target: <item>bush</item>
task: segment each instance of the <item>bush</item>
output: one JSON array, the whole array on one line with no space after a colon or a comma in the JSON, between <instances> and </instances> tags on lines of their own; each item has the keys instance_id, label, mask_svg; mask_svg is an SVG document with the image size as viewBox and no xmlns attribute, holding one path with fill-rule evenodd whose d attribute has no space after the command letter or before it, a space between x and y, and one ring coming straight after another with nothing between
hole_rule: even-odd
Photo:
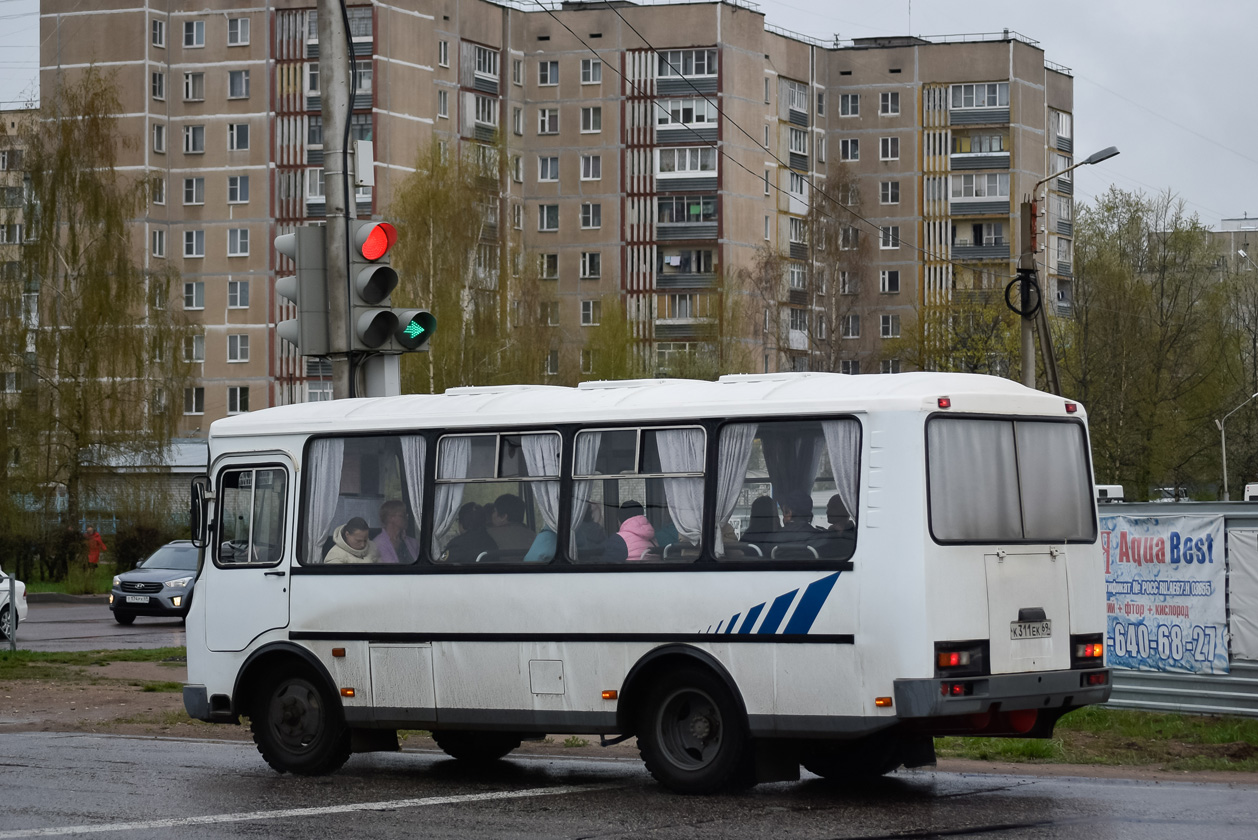
<instances>
[{"instance_id":1,"label":"bush","mask_svg":"<svg viewBox=\"0 0 1258 840\"><path fill-rule=\"evenodd\" d=\"M113 539L112 553L115 566L115 574L133 569L139 562L147 557L164 544L180 537L169 529L155 525L142 523L132 523L125 525L120 525Z\"/></svg>"}]
</instances>

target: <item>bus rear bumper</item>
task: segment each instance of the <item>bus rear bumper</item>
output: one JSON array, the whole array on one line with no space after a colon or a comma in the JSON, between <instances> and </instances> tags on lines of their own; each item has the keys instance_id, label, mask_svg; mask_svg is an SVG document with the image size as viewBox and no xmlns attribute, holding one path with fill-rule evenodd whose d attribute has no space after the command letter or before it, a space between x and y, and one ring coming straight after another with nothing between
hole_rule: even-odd
<instances>
[{"instance_id":1,"label":"bus rear bumper","mask_svg":"<svg viewBox=\"0 0 1258 840\"><path fill-rule=\"evenodd\" d=\"M894 700L897 717L903 720L946 717L1026 710L1060 711L1108 701L1112 688L1109 668L993 675L959 678L903 679L894 681Z\"/></svg>"}]
</instances>

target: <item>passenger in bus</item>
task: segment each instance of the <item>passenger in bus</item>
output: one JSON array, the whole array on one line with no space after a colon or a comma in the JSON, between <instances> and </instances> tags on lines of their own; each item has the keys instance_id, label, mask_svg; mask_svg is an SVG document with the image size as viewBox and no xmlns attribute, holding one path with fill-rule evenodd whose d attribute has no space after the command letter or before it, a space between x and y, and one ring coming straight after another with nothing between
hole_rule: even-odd
<instances>
[{"instance_id":1,"label":"passenger in bus","mask_svg":"<svg viewBox=\"0 0 1258 840\"><path fill-rule=\"evenodd\" d=\"M781 502L783 517L782 527L778 534L778 544L806 543L825 531L811 524L813 513L811 495L803 492L792 492L784 495Z\"/></svg>"},{"instance_id":2,"label":"passenger in bus","mask_svg":"<svg viewBox=\"0 0 1258 840\"><path fill-rule=\"evenodd\" d=\"M509 493L499 496L494 502L489 516L490 520L488 532L499 550L519 552L521 557L532 545L535 538L534 532L524 524L525 504L519 496Z\"/></svg>"},{"instance_id":3,"label":"passenger in bus","mask_svg":"<svg viewBox=\"0 0 1258 840\"><path fill-rule=\"evenodd\" d=\"M601 517L601 503L591 500L587 505L584 516L576 528L576 546L579 551L591 550L601 548L606 540L607 536L600 521Z\"/></svg>"},{"instance_id":4,"label":"passenger in bus","mask_svg":"<svg viewBox=\"0 0 1258 840\"><path fill-rule=\"evenodd\" d=\"M776 543L781 526L777 513L777 504L770 496L759 496L751 503L748 528L741 536L741 542L754 544L766 553L765 548Z\"/></svg>"},{"instance_id":5,"label":"passenger in bus","mask_svg":"<svg viewBox=\"0 0 1258 840\"><path fill-rule=\"evenodd\" d=\"M636 501L630 500L620 504L619 515L622 523L617 533L608 538L604 546L603 561L608 562L642 561L650 551L656 547L654 528L646 517L643 505Z\"/></svg>"},{"instance_id":6,"label":"passenger in bus","mask_svg":"<svg viewBox=\"0 0 1258 840\"><path fill-rule=\"evenodd\" d=\"M336 530L333 535L333 545L324 559L324 564L343 564L378 563L381 559L377 547L371 540L367 523L362 517L353 517L343 527Z\"/></svg>"},{"instance_id":7,"label":"passenger in bus","mask_svg":"<svg viewBox=\"0 0 1258 840\"><path fill-rule=\"evenodd\" d=\"M461 533L450 540L442 557L443 561L455 563L473 563L483 554L495 551L498 547L486 530L488 508L473 502L467 502L460 507L457 516L457 520Z\"/></svg>"},{"instance_id":8,"label":"passenger in bus","mask_svg":"<svg viewBox=\"0 0 1258 840\"><path fill-rule=\"evenodd\" d=\"M855 544L855 525L841 496L836 493L827 502L826 512L828 528L819 535L817 540L811 543L816 549L820 557L831 559L848 559L854 554Z\"/></svg>"},{"instance_id":9,"label":"passenger in bus","mask_svg":"<svg viewBox=\"0 0 1258 840\"><path fill-rule=\"evenodd\" d=\"M382 530L373 541L383 563L413 563L418 555L418 541L406 533L408 516L405 504L398 500L388 500L381 505L379 514Z\"/></svg>"},{"instance_id":10,"label":"passenger in bus","mask_svg":"<svg viewBox=\"0 0 1258 840\"><path fill-rule=\"evenodd\" d=\"M549 528L544 528L537 535L528 551L523 558L523 562L527 563L542 562L550 562L554 557L557 547L557 534Z\"/></svg>"}]
</instances>

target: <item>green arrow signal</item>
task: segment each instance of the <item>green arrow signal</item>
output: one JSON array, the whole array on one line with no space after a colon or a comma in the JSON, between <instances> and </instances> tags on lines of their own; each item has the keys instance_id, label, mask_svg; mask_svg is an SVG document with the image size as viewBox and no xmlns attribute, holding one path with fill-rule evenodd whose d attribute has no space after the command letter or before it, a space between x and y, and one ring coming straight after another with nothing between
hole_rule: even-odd
<instances>
[{"instance_id":1,"label":"green arrow signal","mask_svg":"<svg viewBox=\"0 0 1258 840\"><path fill-rule=\"evenodd\" d=\"M406 325L404 332L408 338L417 338L425 331L423 327L415 321L412 321Z\"/></svg>"}]
</instances>

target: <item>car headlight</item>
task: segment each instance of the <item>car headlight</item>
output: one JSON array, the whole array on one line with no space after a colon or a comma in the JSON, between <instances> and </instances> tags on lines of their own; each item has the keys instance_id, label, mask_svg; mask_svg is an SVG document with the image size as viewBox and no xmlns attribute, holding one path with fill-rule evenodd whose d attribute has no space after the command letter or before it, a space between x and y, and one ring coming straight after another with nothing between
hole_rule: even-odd
<instances>
[{"instance_id":1,"label":"car headlight","mask_svg":"<svg viewBox=\"0 0 1258 840\"><path fill-rule=\"evenodd\" d=\"M184 588L190 584L194 579L194 575L170 580L164 582L164 586L171 588Z\"/></svg>"},{"instance_id":2,"label":"car headlight","mask_svg":"<svg viewBox=\"0 0 1258 840\"><path fill-rule=\"evenodd\" d=\"M114 576L112 580L112 586L116 587L120 586L121 582L120 576Z\"/></svg>"}]
</instances>

